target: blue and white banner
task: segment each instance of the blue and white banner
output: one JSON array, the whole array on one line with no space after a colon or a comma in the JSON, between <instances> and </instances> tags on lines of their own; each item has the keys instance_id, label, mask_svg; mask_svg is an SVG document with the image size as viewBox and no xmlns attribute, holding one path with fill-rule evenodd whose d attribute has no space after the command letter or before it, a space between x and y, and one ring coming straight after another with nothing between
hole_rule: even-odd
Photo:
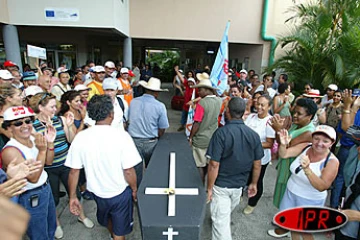
<instances>
[{"instance_id":1,"label":"blue and white banner","mask_svg":"<svg viewBox=\"0 0 360 240\"><path fill-rule=\"evenodd\" d=\"M220 46L218 50L214 65L213 65L210 77L213 86L217 88L217 92L219 96L223 94L223 93L227 88L227 83L229 66L228 65L229 60L228 55L229 57L228 50L228 32L230 25L230 21L228 21L225 30Z\"/></svg>"},{"instance_id":2,"label":"blue and white banner","mask_svg":"<svg viewBox=\"0 0 360 240\"><path fill-rule=\"evenodd\" d=\"M194 109L191 104L188 111L188 115L186 125L185 131L187 138L189 138L191 131L193 123L194 113ZM193 91L191 100L194 100L195 98L195 89L192 89Z\"/></svg>"}]
</instances>

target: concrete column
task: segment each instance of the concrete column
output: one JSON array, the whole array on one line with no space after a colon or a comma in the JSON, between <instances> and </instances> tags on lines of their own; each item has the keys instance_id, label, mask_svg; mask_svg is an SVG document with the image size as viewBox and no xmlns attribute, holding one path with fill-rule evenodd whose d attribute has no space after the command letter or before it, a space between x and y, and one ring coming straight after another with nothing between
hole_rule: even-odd
<instances>
[{"instance_id":1,"label":"concrete column","mask_svg":"<svg viewBox=\"0 0 360 240\"><path fill-rule=\"evenodd\" d=\"M20 69L20 71L22 71L22 67L21 56L19 40L18 35L17 27L13 25L4 25L3 28L3 39L5 48L6 58L8 60L10 60L18 65Z\"/></svg>"},{"instance_id":2,"label":"concrete column","mask_svg":"<svg viewBox=\"0 0 360 240\"><path fill-rule=\"evenodd\" d=\"M123 62L125 67L133 68L132 67L132 39L129 37L128 37L124 39L123 54Z\"/></svg>"}]
</instances>

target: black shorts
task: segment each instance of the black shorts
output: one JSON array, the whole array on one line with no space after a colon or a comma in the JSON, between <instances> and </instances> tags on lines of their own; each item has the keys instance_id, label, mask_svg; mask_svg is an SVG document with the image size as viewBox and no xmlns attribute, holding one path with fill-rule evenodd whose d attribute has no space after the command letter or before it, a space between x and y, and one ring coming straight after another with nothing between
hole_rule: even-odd
<instances>
[{"instance_id":1,"label":"black shorts","mask_svg":"<svg viewBox=\"0 0 360 240\"><path fill-rule=\"evenodd\" d=\"M133 224L133 211L132 190L128 186L122 193L114 197L110 198L102 198L97 196L93 194L95 201L97 205L97 219L100 225L107 227L110 218L112 222L112 229L113 233L117 236L124 236L132 232Z\"/></svg>"}]
</instances>

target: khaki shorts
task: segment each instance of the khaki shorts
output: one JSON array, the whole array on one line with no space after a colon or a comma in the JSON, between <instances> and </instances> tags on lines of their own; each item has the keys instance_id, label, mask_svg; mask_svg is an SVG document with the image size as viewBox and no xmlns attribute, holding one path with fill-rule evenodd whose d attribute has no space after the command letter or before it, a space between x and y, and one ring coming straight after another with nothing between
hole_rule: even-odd
<instances>
[{"instance_id":1,"label":"khaki shorts","mask_svg":"<svg viewBox=\"0 0 360 240\"><path fill-rule=\"evenodd\" d=\"M197 167L206 167L207 163L208 165L208 160L205 155L207 151L207 148L203 149L204 148L199 148L192 146L193 156Z\"/></svg>"}]
</instances>

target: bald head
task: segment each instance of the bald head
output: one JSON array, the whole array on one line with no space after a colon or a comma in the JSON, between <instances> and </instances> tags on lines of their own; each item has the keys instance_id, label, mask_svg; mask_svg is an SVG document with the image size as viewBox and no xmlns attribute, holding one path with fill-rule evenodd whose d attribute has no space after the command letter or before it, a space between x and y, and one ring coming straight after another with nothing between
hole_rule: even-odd
<instances>
[{"instance_id":1,"label":"bald head","mask_svg":"<svg viewBox=\"0 0 360 240\"><path fill-rule=\"evenodd\" d=\"M38 80L38 84L44 91L49 92L50 90L51 85L51 81L50 76L46 75L42 75L40 76L39 76Z\"/></svg>"}]
</instances>

